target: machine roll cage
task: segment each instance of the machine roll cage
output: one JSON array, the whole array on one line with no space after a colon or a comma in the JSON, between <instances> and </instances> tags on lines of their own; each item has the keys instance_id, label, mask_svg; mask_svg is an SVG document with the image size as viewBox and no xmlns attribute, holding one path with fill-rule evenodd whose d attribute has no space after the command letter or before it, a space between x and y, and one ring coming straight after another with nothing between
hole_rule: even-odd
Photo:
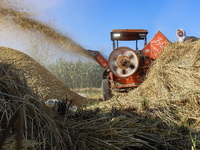
<instances>
[{"instance_id":1,"label":"machine roll cage","mask_svg":"<svg viewBox=\"0 0 200 150\"><path fill-rule=\"evenodd\" d=\"M110 32L111 36L111 40L113 41L113 50L117 48L118 48L118 41L136 41L136 50L138 50L138 40L144 40L144 47L147 43L147 37L148 31L143 29L115 29ZM116 44L117 42L117 47L115 46Z\"/></svg>"}]
</instances>

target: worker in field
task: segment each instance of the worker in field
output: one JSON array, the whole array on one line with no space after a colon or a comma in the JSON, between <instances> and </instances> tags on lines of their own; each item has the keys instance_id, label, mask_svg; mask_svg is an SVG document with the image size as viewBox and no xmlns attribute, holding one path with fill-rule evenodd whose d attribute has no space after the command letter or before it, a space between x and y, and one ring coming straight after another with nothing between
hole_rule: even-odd
<instances>
[{"instance_id":1,"label":"worker in field","mask_svg":"<svg viewBox=\"0 0 200 150\"><path fill-rule=\"evenodd\" d=\"M176 32L178 39L177 41L181 43L187 41L191 42L196 40L199 39L193 36L186 36L186 32L182 29L177 29L177 32Z\"/></svg>"}]
</instances>

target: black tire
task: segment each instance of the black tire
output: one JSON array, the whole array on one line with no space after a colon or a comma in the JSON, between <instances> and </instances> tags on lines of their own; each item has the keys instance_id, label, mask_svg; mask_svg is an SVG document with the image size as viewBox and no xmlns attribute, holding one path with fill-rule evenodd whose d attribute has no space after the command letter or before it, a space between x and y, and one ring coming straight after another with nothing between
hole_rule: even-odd
<instances>
[{"instance_id":1,"label":"black tire","mask_svg":"<svg viewBox=\"0 0 200 150\"><path fill-rule=\"evenodd\" d=\"M103 96L103 100L106 101L110 99L111 97L111 93L109 85L109 83L108 79L103 79L102 82L102 88Z\"/></svg>"},{"instance_id":2,"label":"black tire","mask_svg":"<svg viewBox=\"0 0 200 150\"><path fill-rule=\"evenodd\" d=\"M110 75L110 71L107 71L107 68L103 73L103 79L109 79Z\"/></svg>"}]
</instances>

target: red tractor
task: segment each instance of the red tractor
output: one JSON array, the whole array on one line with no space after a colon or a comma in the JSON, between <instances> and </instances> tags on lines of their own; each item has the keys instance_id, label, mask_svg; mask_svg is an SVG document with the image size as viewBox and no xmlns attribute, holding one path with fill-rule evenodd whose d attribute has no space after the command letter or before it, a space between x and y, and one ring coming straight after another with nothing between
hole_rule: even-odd
<instances>
[{"instance_id":1,"label":"red tractor","mask_svg":"<svg viewBox=\"0 0 200 150\"><path fill-rule=\"evenodd\" d=\"M132 88L138 87L143 81L149 68L153 61L159 57L164 50L164 48L167 44L168 39L159 31L158 32L151 41L147 45L147 37L148 31L143 29L116 29L111 31L111 39L113 42L113 50L109 56L108 61L97 51L88 50L90 54L94 56L98 63L106 69L103 74L102 88L103 92L103 100L107 100L111 98L112 92L111 94L111 89L116 90L126 90ZM119 47L119 41L135 41L136 46L135 50L131 48L123 46ZM144 47L142 50L138 50L138 41L143 39L144 43Z\"/></svg>"}]
</instances>

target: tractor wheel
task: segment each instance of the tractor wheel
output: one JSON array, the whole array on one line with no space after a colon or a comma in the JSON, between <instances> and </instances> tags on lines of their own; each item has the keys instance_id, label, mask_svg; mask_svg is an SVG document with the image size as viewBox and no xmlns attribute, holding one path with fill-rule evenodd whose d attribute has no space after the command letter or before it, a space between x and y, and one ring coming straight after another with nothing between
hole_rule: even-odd
<instances>
[{"instance_id":1,"label":"tractor wheel","mask_svg":"<svg viewBox=\"0 0 200 150\"><path fill-rule=\"evenodd\" d=\"M103 96L103 100L106 101L110 99L111 97L111 92L109 87L109 83L108 79L103 79L102 82L102 88Z\"/></svg>"}]
</instances>

